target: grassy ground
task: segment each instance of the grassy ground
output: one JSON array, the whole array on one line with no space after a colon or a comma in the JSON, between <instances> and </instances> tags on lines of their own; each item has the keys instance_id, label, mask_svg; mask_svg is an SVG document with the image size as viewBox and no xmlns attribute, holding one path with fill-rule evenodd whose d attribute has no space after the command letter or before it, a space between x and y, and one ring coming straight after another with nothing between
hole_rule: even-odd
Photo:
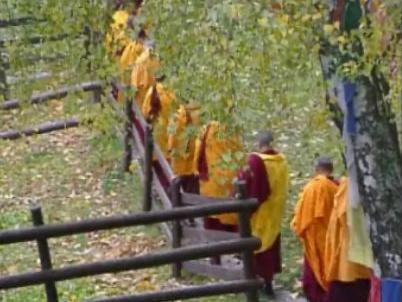
<instances>
[{"instance_id":1,"label":"grassy ground","mask_svg":"<svg viewBox=\"0 0 402 302\"><path fill-rule=\"evenodd\" d=\"M138 177L124 174L120 170L120 162L122 147L114 134L101 134L97 131L86 128L79 128L12 142L0 142L0 229L16 228L31 225L29 208L35 204L41 204L46 223L57 223L116 214L135 212L140 210L141 186ZM61 267L67 264L78 263L138 255L165 248L165 239L156 226L154 227L141 227L115 231L100 232L57 239L50 242L55 267ZM168 267L82 279L58 284L58 289L61 295L61 301L81 301L89 298L142 292L212 281L203 278L187 275L180 283L170 278L170 271ZM290 204L283 232L283 273L277 279L277 286L293 291L298 291L300 249L298 243L290 232L288 225L292 206ZM9 246L0 247L0 275L7 275L39 268L36 247L32 244L17 244ZM57 100L45 106L29 109L25 112L24 125L36 123L45 116L51 115L53 119L63 117L69 107ZM25 289L0 292L0 302L45 301L43 287L34 287ZM242 296L226 296L214 298L197 299L197 301L215 301L232 302L245 300ZM2 131L15 123L17 119L14 114L4 115L2 112Z\"/></svg>"}]
</instances>

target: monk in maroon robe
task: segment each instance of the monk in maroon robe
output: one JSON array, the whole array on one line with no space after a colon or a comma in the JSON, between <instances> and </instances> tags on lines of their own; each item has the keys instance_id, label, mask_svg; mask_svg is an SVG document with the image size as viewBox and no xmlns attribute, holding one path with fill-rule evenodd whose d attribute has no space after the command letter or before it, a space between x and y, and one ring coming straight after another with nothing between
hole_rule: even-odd
<instances>
[{"instance_id":1,"label":"monk in maroon robe","mask_svg":"<svg viewBox=\"0 0 402 302\"><path fill-rule=\"evenodd\" d=\"M246 181L247 191L247 198L256 198L261 206L255 211L261 210L262 203L270 202L270 196L273 190L270 183L269 176L269 171L263 155L282 156L271 145L273 141L273 136L271 132L264 132L259 135L258 145L259 143L259 152L250 154L248 158L248 164L246 169L239 174L240 178ZM264 279L265 283L265 291L268 296L274 296L274 294L272 282L275 274L280 273L282 269L281 258L281 235L280 232L276 236L274 242L264 251L255 254L255 268L257 275ZM287 166L285 162L284 167L287 175ZM284 181L288 181L286 176Z\"/></svg>"}]
</instances>

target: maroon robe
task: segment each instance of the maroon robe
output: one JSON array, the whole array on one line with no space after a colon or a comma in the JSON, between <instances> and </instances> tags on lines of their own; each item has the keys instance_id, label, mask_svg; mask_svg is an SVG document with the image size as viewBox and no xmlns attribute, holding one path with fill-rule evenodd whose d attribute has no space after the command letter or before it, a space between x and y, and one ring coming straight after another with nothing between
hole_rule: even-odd
<instances>
[{"instance_id":1,"label":"maroon robe","mask_svg":"<svg viewBox=\"0 0 402 302\"><path fill-rule=\"evenodd\" d=\"M350 301L357 302L366 302L369 300L369 296L371 284L369 279L363 279L352 282L345 282L335 281L331 282L329 286L328 297L328 302Z\"/></svg>"},{"instance_id":2,"label":"maroon robe","mask_svg":"<svg viewBox=\"0 0 402 302\"><path fill-rule=\"evenodd\" d=\"M313 302L328 302L327 292L322 288L318 282L317 282L313 272L306 258L304 258L303 274L302 277L303 291L308 301Z\"/></svg>"},{"instance_id":3,"label":"maroon robe","mask_svg":"<svg viewBox=\"0 0 402 302\"><path fill-rule=\"evenodd\" d=\"M204 220L204 228L209 230L213 230L231 232L237 232L238 230L237 225L233 225L225 224L221 223L219 219L211 217L205 217Z\"/></svg>"},{"instance_id":4,"label":"maroon robe","mask_svg":"<svg viewBox=\"0 0 402 302\"><path fill-rule=\"evenodd\" d=\"M249 171L240 172L240 178L246 181L247 191L247 198L256 198L260 204L267 200L271 192L271 189L269 183L269 176L267 173L265 165L262 159L257 154L251 154L248 159ZM274 275L282 271L281 258L281 237L280 233L272 246L267 250L261 253L255 254L256 273L267 282L272 282ZM271 149L264 154L274 155L279 153L275 151L275 150Z\"/></svg>"},{"instance_id":5,"label":"maroon robe","mask_svg":"<svg viewBox=\"0 0 402 302\"><path fill-rule=\"evenodd\" d=\"M180 175L180 180L181 186L182 188L185 193L200 194L200 190L199 179L197 175L182 175L181 177Z\"/></svg>"}]
</instances>

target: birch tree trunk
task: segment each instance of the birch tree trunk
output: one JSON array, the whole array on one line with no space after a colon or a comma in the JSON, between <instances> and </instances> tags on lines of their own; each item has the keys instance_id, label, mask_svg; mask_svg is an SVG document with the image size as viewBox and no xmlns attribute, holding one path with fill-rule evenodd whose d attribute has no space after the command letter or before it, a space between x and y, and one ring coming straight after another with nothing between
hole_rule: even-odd
<instances>
[{"instance_id":1,"label":"birch tree trunk","mask_svg":"<svg viewBox=\"0 0 402 302\"><path fill-rule=\"evenodd\" d=\"M370 226L370 233L376 265L375 272L378 277L402 278L402 161L397 129L389 101L389 90L387 82L375 66L370 76L359 74L353 81L356 91L353 100L356 128L356 133L350 134L343 126L343 135L349 162L354 161L355 165L348 164L349 176L354 175L362 205ZM329 84L327 92L339 107L343 113L348 114L341 104L345 99L339 85L348 79L339 78L336 69L339 64L340 54L334 47L324 43L321 49L321 58L324 75Z\"/></svg>"}]
</instances>

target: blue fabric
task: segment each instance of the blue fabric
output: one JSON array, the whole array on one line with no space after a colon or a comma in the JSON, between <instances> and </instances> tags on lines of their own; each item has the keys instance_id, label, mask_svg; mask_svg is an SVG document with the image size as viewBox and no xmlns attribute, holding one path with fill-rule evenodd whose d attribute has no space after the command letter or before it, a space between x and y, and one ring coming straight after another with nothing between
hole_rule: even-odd
<instances>
[{"instance_id":1,"label":"blue fabric","mask_svg":"<svg viewBox=\"0 0 402 302\"><path fill-rule=\"evenodd\" d=\"M382 301L385 302L402 302L402 280L390 279L383 279L382 282L381 288L382 294Z\"/></svg>"},{"instance_id":2,"label":"blue fabric","mask_svg":"<svg viewBox=\"0 0 402 302\"><path fill-rule=\"evenodd\" d=\"M344 93L346 108L346 130L349 134L354 135L356 134L356 120L354 104L354 99L357 92L356 85L350 82L345 82L343 83Z\"/></svg>"}]
</instances>

